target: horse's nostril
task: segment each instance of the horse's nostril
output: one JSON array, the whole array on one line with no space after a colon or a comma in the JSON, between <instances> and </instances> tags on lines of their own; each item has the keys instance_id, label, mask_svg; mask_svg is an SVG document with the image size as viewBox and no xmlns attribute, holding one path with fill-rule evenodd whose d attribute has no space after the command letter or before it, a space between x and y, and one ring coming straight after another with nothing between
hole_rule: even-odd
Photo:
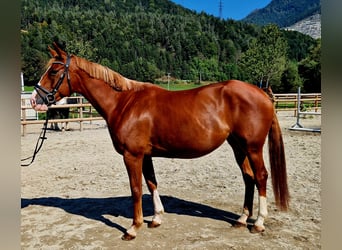
<instances>
[{"instance_id":1,"label":"horse's nostril","mask_svg":"<svg viewBox=\"0 0 342 250\"><path fill-rule=\"evenodd\" d=\"M44 104L44 102L41 98L37 98L36 103L39 104Z\"/></svg>"}]
</instances>

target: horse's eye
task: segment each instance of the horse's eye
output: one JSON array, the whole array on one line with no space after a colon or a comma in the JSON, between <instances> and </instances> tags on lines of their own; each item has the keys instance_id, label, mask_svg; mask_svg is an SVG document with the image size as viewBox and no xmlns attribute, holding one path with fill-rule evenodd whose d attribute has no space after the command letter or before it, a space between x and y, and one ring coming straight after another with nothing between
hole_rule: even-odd
<instances>
[{"instance_id":1,"label":"horse's eye","mask_svg":"<svg viewBox=\"0 0 342 250\"><path fill-rule=\"evenodd\" d=\"M56 76L58 72L57 70L51 70L50 73L51 76Z\"/></svg>"}]
</instances>

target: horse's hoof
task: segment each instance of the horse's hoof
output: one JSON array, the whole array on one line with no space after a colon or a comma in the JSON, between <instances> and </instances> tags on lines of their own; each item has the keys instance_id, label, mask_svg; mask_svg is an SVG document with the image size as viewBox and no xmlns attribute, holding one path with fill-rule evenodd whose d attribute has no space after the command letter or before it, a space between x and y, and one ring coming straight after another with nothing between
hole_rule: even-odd
<instances>
[{"instance_id":1,"label":"horse's hoof","mask_svg":"<svg viewBox=\"0 0 342 250\"><path fill-rule=\"evenodd\" d=\"M247 226L247 224L237 221L234 225L235 228L246 228Z\"/></svg>"},{"instance_id":2,"label":"horse's hoof","mask_svg":"<svg viewBox=\"0 0 342 250\"><path fill-rule=\"evenodd\" d=\"M253 225L255 226L251 227L251 233L261 233L265 231L265 228L262 226Z\"/></svg>"},{"instance_id":3,"label":"horse's hoof","mask_svg":"<svg viewBox=\"0 0 342 250\"><path fill-rule=\"evenodd\" d=\"M148 223L148 228L155 228L160 226L161 224L157 222L153 221L152 221Z\"/></svg>"},{"instance_id":4,"label":"horse's hoof","mask_svg":"<svg viewBox=\"0 0 342 250\"><path fill-rule=\"evenodd\" d=\"M121 238L121 239L125 241L129 241L134 239L137 237L132 235L131 235L126 232Z\"/></svg>"}]
</instances>

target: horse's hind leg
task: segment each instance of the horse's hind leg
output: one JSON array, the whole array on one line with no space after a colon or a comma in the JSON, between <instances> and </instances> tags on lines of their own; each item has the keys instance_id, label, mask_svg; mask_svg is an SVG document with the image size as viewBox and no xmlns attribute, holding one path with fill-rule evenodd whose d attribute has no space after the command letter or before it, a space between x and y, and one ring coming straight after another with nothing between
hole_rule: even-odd
<instances>
[{"instance_id":1,"label":"horse's hind leg","mask_svg":"<svg viewBox=\"0 0 342 250\"><path fill-rule=\"evenodd\" d=\"M264 221L268 214L267 208L266 191L268 175L268 173L265 167L263 157L262 146L258 147L255 147L255 149L250 151L249 153L249 157L248 157L252 167L255 177L255 182L258 190L259 198L259 209L257 218L252 229L252 232L261 232L265 230L264 223Z\"/></svg>"},{"instance_id":2,"label":"horse's hind leg","mask_svg":"<svg viewBox=\"0 0 342 250\"><path fill-rule=\"evenodd\" d=\"M254 175L252 171L251 170L249 162L246 156L240 167L242 172L243 178L245 185L245 192L243 209L242 214L238 220L237 219L236 227L243 226L247 226L247 219L253 215L253 206L254 194L255 186Z\"/></svg>"},{"instance_id":3,"label":"horse's hind leg","mask_svg":"<svg viewBox=\"0 0 342 250\"><path fill-rule=\"evenodd\" d=\"M236 137L230 136L228 139L229 144L232 146L236 159L241 169L243 176L246 188L245 193L245 198L244 203L243 212L238 221L237 225L247 225L247 221L248 217L252 216L253 205L254 191L255 188L254 185L257 187L259 196L259 209L257 218L251 231L254 232L261 232L265 230L264 224L264 220L268 214L267 210L266 193L266 186L268 175L267 171L264 164L262 151L263 145L262 143L253 143L249 142L249 144L242 142L245 140L240 140Z\"/></svg>"},{"instance_id":4,"label":"horse's hind leg","mask_svg":"<svg viewBox=\"0 0 342 250\"><path fill-rule=\"evenodd\" d=\"M153 199L154 209L154 215L151 222L148 225L148 227L152 228L160 226L162 221L162 214L164 213L164 209L158 192L157 189L157 183L153 166L152 158L150 156L146 156L144 157L143 166L143 174L148 188L151 194Z\"/></svg>"},{"instance_id":5,"label":"horse's hind leg","mask_svg":"<svg viewBox=\"0 0 342 250\"><path fill-rule=\"evenodd\" d=\"M240 168L242 173L245 186L245 192L243 208L242 214L239 218L234 226L237 227L247 227L247 219L253 215L253 205L254 193L255 187L254 174L249 163L246 151L242 146L244 144L239 143L237 139L231 136L227 139L232 148L237 162Z\"/></svg>"}]
</instances>

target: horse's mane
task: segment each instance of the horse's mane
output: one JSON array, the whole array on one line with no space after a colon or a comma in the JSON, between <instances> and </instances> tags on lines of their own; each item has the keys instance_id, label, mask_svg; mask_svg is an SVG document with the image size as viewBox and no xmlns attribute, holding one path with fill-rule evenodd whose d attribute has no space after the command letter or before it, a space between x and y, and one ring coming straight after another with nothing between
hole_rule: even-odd
<instances>
[{"instance_id":1,"label":"horse's mane","mask_svg":"<svg viewBox=\"0 0 342 250\"><path fill-rule=\"evenodd\" d=\"M138 82L138 81L131 80L127 78L105 66L85 60L85 59L75 56L73 56L78 67L89 74L91 77L102 80L108 84L113 88L118 91L135 90L140 90L144 88L144 87L147 83Z\"/></svg>"}]
</instances>

